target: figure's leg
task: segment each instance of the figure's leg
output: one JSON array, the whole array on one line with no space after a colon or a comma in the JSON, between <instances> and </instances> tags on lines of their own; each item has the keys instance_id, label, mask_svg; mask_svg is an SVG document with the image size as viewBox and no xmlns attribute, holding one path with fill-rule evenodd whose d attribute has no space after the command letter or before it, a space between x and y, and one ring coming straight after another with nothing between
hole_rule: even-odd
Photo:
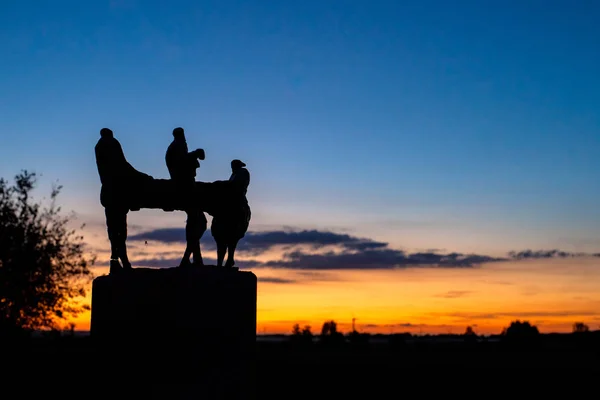
<instances>
[{"instance_id":1,"label":"figure's leg","mask_svg":"<svg viewBox=\"0 0 600 400\"><path fill-rule=\"evenodd\" d=\"M243 207L236 212L232 217L233 221L228 225L228 229L227 238L228 236L227 247L228 257L225 266L228 267L233 267L235 264L235 253L239 240L244 237L249 225L250 217L250 211L249 207Z\"/></svg>"},{"instance_id":2,"label":"figure's leg","mask_svg":"<svg viewBox=\"0 0 600 400\"><path fill-rule=\"evenodd\" d=\"M207 229L207 220L203 211L197 210L195 218L194 237L194 241L192 253L193 253L194 264L198 266L204 265L201 253L200 240Z\"/></svg>"},{"instance_id":3,"label":"figure's leg","mask_svg":"<svg viewBox=\"0 0 600 400\"><path fill-rule=\"evenodd\" d=\"M107 232L110 243L111 250L110 263L110 269L109 273L115 273L123 269L119 261L118 231L116 228L117 225L115 215L116 214L113 208L107 207L105 209L106 224L107 226Z\"/></svg>"},{"instance_id":4,"label":"figure's leg","mask_svg":"<svg viewBox=\"0 0 600 400\"><path fill-rule=\"evenodd\" d=\"M233 267L235 264L234 255L235 257L235 252L239 239L235 238L237 239L229 239L227 243L227 261L225 265L225 267Z\"/></svg>"},{"instance_id":5,"label":"figure's leg","mask_svg":"<svg viewBox=\"0 0 600 400\"><path fill-rule=\"evenodd\" d=\"M119 210L118 220L119 234L119 238L118 245L119 257L122 263L124 269L131 269L132 267L130 262L128 258L126 242L127 238L127 219L128 209L124 208Z\"/></svg>"},{"instance_id":6,"label":"figure's leg","mask_svg":"<svg viewBox=\"0 0 600 400\"><path fill-rule=\"evenodd\" d=\"M223 266L224 259L227 252L227 242L223 227L225 221L222 216L213 216L211 227L211 233L216 243L217 249L217 266L219 267Z\"/></svg>"},{"instance_id":7,"label":"figure's leg","mask_svg":"<svg viewBox=\"0 0 600 400\"><path fill-rule=\"evenodd\" d=\"M194 263L196 265L203 265L203 262L200 249L200 239L206 230L207 224L206 218L202 212L196 209L190 209L186 211L187 216L186 225L186 248L180 265L187 265L191 264L190 259L193 255Z\"/></svg>"},{"instance_id":8,"label":"figure's leg","mask_svg":"<svg viewBox=\"0 0 600 400\"><path fill-rule=\"evenodd\" d=\"M188 266L190 263L190 256L192 255L193 243L193 222L194 224L193 217L193 211L186 211L187 216L186 223L186 247L181 261L179 266Z\"/></svg>"},{"instance_id":9,"label":"figure's leg","mask_svg":"<svg viewBox=\"0 0 600 400\"><path fill-rule=\"evenodd\" d=\"M111 252L110 256L111 260L118 259L117 235L115 231L114 224L113 210L110 208L105 208L105 213L107 230L108 238L110 242Z\"/></svg>"},{"instance_id":10,"label":"figure's leg","mask_svg":"<svg viewBox=\"0 0 600 400\"><path fill-rule=\"evenodd\" d=\"M188 243L184 252L184 254L181 260L180 265L181 266L188 266L191 264L190 259L192 253L192 249L190 244Z\"/></svg>"},{"instance_id":11,"label":"figure's leg","mask_svg":"<svg viewBox=\"0 0 600 400\"><path fill-rule=\"evenodd\" d=\"M223 267L223 263L227 250L227 246L225 241L220 238L220 240L216 240L217 248L217 266L221 267L222 265Z\"/></svg>"}]
</instances>

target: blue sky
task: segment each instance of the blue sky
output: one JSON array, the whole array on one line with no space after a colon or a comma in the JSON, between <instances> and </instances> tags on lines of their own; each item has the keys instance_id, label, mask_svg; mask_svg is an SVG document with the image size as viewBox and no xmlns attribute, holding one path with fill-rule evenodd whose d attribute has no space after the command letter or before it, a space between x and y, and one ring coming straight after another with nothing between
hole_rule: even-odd
<instances>
[{"instance_id":1,"label":"blue sky","mask_svg":"<svg viewBox=\"0 0 600 400\"><path fill-rule=\"evenodd\" d=\"M189 145L207 150L197 179L208 181L227 178L231 158L246 160L253 177L249 193L255 226L293 226L347 230L402 246L503 252L516 248L561 248L585 251L600 250L600 213L597 208L600 146L600 3L589 1L289 1L8 1L3 2L0 18L0 62L0 175L8 179L23 167L41 172L47 182L59 179L64 186L65 204L88 218L102 217L93 151L101 127L111 127L122 144L128 159L135 167L160 179L169 176L163 158L175 126L185 127ZM184 218L156 211L132 216L140 224L166 217L179 224Z\"/></svg>"}]
</instances>

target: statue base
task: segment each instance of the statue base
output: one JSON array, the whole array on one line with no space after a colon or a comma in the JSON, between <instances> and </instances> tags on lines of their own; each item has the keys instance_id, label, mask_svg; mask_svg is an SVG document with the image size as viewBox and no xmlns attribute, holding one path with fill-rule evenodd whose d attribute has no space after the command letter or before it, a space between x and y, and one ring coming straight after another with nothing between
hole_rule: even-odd
<instances>
[{"instance_id":1,"label":"statue base","mask_svg":"<svg viewBox=\"0 0 600 400\"><path fill-rule=\"evenodd\" d=\"M251 272L230 268L211 266L197 267L193 266L158 269L140 268L95 278L92 285L91 318L90 334L92 338L102 340L133 338L137 339L174 337L181 339L203 340L245 344L256 342L257 277Z\"/></svg>"},{"instance_id":2,"label":"statue base","mask_svg":"<svg viewBox=\"0 0 600 400\"><path fill-rule=\"evenodd\" d=\"M93 280L90 337L96 348L97 363L126 373L131 384L131 374L143 376L146 383L154 381L153 375L160 382L164 382L167 374L182 382L198 384L203 394L212 393L208 398L215 398L227 394L226 398L253 398L255 359L257 295L257 277L251 272L230 268L211 266L196 267L192 266L161 269L135 268L130 271L97 277Z\"/></svg>"}]
</instances>

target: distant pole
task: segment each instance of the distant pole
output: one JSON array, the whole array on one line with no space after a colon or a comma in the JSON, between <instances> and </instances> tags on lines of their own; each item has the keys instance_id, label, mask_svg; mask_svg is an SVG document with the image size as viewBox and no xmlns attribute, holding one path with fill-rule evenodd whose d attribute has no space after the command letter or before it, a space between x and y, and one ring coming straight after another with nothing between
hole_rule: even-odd
<instances>
[{"instance_id":1,"label":"distant pole","mask_svg":"<svg viewBox=\"0 0 600 400\"><path fill-rule=\"evenodd\" d=\"M355 322L356 318L353 317L352 320L352 330L353 332L357 331L355 329Z\"/></svg>"}]
</instances>

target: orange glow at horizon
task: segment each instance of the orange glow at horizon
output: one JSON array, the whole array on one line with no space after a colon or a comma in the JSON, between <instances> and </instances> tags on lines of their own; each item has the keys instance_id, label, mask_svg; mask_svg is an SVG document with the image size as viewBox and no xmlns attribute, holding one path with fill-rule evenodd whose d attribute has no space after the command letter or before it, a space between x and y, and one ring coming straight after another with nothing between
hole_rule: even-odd
<instances>
[{"instance_id":1,"label":"orange glow at horizon","mask_svg":"<svg viewBox=\"0 0 600 400\"><path fill-rule=\"evenodd\" d=\"M347 332L351 329L352 318L356 318L357 331L373 333L463 333L467 325L473 326L475 331L482 334L497 334L513 320L527 320L536 325L543 332L570 332L574 322L584 322L593 330L600 328L600 294L597 289L600 278L600 259L563 259L525 261L490 264L477 268L412 268L389 270L294 271L279 269L256 268L252 271L259 277L258 292L257 333L290 333L294 324L310 325L313 333L318 334L324 321L334 319L338 324L339 330ZM85 312L75 319L76 329L89 330L90 312ZM95 272L98 276L106 273L108 269L96 267ZM287 283L271 283L260 279L280 280ZM85 301L91 300L89 291Z\"/></svg>"}]
</instances>

